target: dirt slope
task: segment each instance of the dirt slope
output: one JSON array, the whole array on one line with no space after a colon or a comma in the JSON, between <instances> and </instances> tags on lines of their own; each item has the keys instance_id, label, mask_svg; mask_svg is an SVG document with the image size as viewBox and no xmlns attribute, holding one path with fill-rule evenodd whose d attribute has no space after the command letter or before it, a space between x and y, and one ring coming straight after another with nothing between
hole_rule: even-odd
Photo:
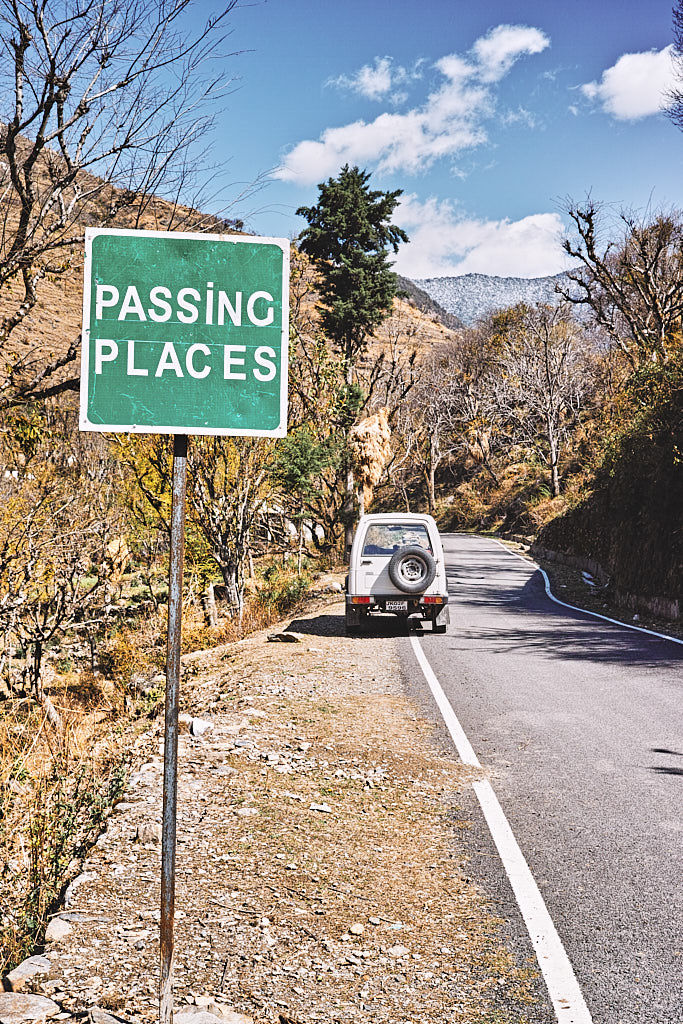
<instances>
[{"instance_id":1,"label":"dirt slope","mask_svg":"<svg viewBox=\"0 0 683 1024\"><path fill-rule=\"evenodd\" d=\"M265 632L226 648L186 657L182 689L186 711L214 724L201 738L181 735L180 754L176 946L176 1006L208 1009L229 1019L229 1008L259 1022L346 1022L368 1020L398 1024L525 1021L524 1007L533 1003L534 973L514 966L483 899L465 873L457 835L468 823L458 820L457 795L472 771L434 751L427 726L402 694L393 638L359 639L342 637L342 604L326 604L292 622L300 642L269 642ZM64 940L47 947L52 979L34 987L74 1014L94 1004L136 1021L150 1020L157 1014L159 827L161 802L160 725L142 740L129 790L71 890L64 915L73 930Z\"/></svg>"}]
</instances>

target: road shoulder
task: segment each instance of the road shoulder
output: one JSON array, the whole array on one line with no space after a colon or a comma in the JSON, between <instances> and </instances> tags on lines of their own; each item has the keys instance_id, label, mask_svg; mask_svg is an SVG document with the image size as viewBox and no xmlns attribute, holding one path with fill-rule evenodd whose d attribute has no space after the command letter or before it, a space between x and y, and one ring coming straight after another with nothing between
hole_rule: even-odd
<instances>
[{"instance_id":1,"label":"road shoulder","mask_svg":"<svg viewBox=\"0 0 683 1024\"><path fill-rule=\"evenodd\" d=\"M262 632L229 647L185 658L182 686L184 708L191 730L180 742L176 950L176 1006L197 1011L204 1006L225 1019L234 1010L255 1021L385 1021L400 1024L507 1021L518 1024L533 1014L536 980L531 966L518 966L501 941L499 925L466 872L459 837L468 826L458 809L459 790L467 789L473 772L435 749L429 725L402 692L395 638L342 636L342 603L318 605L299 615L288 630ZM65 911L71 932L47 948L51 979L33 986L72 1014L94 1005L139 1021L155 1018L158 945L158 833L161 787L160 726L156 723L140 746L137 766L125 797L86 863Z\"/></svg>"}]
</instances>

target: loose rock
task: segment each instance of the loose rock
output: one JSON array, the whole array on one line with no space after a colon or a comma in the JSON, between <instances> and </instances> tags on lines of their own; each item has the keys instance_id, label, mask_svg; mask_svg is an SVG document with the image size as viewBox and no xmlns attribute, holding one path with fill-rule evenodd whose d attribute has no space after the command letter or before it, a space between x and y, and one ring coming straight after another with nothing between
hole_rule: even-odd
<instances>
[{"instance_id":1,"label":"loose rock","mask_svg":"<svg viewBox=\"0 0 683 1024\"><path fill-rule=\"evenodd\" d=\"M397 944L389 948L388 951L389 955L396 958L406 956L409 954L409 949L402 945Z\"/></svg>"},{"instance_id":2,"label":"loose rock","mask_svg":"<svg viewBox=\"0 0 683 1024\"><path fill-rule=\"evenodd\" d=\"M199 1010L183 1010L182 1012L174 1014L174 1024L217 1024L217 1015L205 1009Z\"/></svg>"},{"instance_id":3,"label":"loose rock","mask_svg":"<svg viewBox=\"0 0 683 1024\"><path fill-rule=\"evenodd\" d=\"M0 992L0 1024L23 1024L30 1021L43 1021L53 1017L61 1012L59 1005L52 1000L42 996L9 992Z\"/></svg>"},{"instance_id":4,"label":"loose rock","mask_svg":"<svg viewBox=\"0 0 683 1024\"><path fill-rule=\"evenodd\" d=\"M208 732L213 729L213 723L210 721L198 718L192 718L190 725L190 732L192 736L197 737L203 736Z\"/></svg>"},{"instance_id":5,"label":"loose rock","mask_svg":"<svg viewBox=\"0 0 683 1024\"><path fill-rule=\"evenodd\" d=\"M45 975L49 973L51 966L49 959L42 956L33 956L28 958L21 963L8 974L6 979L10 986L12 992L18 992L22 990L29 979L37 975Z\"/></svg>"},{"instance_id":6,"label":"loose rock","mask_svg":"<svg viewBox=\"0 0 683 1024\"><path fill-rule=\"evenodd\" d=\"M155 844L160 842L161 838L161 827L158 823L152 822L143 822L138 825L135 838L138 843L145 844Z\"/></svg>"}]
</instances>

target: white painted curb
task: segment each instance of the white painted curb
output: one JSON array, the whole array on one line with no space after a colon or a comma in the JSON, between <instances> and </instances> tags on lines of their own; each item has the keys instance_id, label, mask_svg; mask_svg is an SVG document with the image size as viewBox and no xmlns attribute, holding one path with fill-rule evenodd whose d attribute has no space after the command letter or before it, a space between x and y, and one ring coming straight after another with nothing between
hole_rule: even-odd
<instances>
[{"instance_id":1,"label":"white painted curb","mask_svg":"<svg viewBox=\"0 0 683 1024\"><path fill-rule=\"evenodd\" d=\"M592 616L615 625L650 635L679 644L683 644L683 639L664 634L642 627L611 618L605 615L567 603L558 598L552 593L547 573L530 558L526 557L511 549L497 538L491 538L510 555L519 559L527 564L535 567L543 575L545 586L545 592L550 599L557 604L568 609Z\"/></svg>"}]
</instances>

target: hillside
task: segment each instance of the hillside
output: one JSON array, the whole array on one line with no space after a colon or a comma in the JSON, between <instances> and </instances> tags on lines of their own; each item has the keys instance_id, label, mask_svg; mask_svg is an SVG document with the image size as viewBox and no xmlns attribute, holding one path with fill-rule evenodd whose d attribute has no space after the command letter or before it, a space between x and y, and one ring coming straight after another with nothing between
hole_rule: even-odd
<instances>
[{"instance_id":1,"label":"hillside","mask_svg":"<svg viewBox=\"0 0 683 1024\"><path fill-rule=\"evenodd\" d=\"M419 279L413 282L447 312L469 326L481 317L497 309L505 308L523 302L532 304L537 302L552 303L557 301L556 285L567 280L565 274L536 278L500 277L481 274L467 274L454 277Z\"/></svg>"},{"instance_id":2,"label":"hillside","mask_svg":"<svg viewBox=\"0 0 683 1024\"><path fill-rule=\"evenodd\" d=\"M82 316L83 272L82 242L79 238L69 259L68 273L53 276L41 282L37 305L12 335L12 351L15 356L36 362L62 356L80 333ZM370 353L376 355L383 349L397 347L405 351L428 351L436 345L450 341L453 331L462 327L462 323L434 301L412 282L399 276L398 292L391 315L379 327L369 342ZM184 207L174 207L175 222L173 230L244 234L235 225ZM111 225L117 227L138 227L149 230L166 230L171 208L164 200L155 199L137 224L131 224L131 215L125 212ZM306 271L309 283L302 288L302 295L292 306L303 304L307 309L307 317L315 319L314 309L319 298L313 284L313 275ZM21 300L22 294L18 285L11 283L0 297L0 318ZM79 361L64 368L62 377L77 378ZM72 230L76 238L86 225L76 222ZM298 256L307 266L308 259Z\"/></svg>"},{"instance_id":3,"label":"hillside","mask_svg":"<svg viewBox=\"0 0 683 1024\"><path fill-rule=\"evenodd\" d=\"M421 288L413 281L397 274L399 293L405 293L408 302L421 311L440 321L451 330L460 330L463 326L463 322L451 312L449 312L429 295L427 291Z\"/></svg>"}]
</instances>

